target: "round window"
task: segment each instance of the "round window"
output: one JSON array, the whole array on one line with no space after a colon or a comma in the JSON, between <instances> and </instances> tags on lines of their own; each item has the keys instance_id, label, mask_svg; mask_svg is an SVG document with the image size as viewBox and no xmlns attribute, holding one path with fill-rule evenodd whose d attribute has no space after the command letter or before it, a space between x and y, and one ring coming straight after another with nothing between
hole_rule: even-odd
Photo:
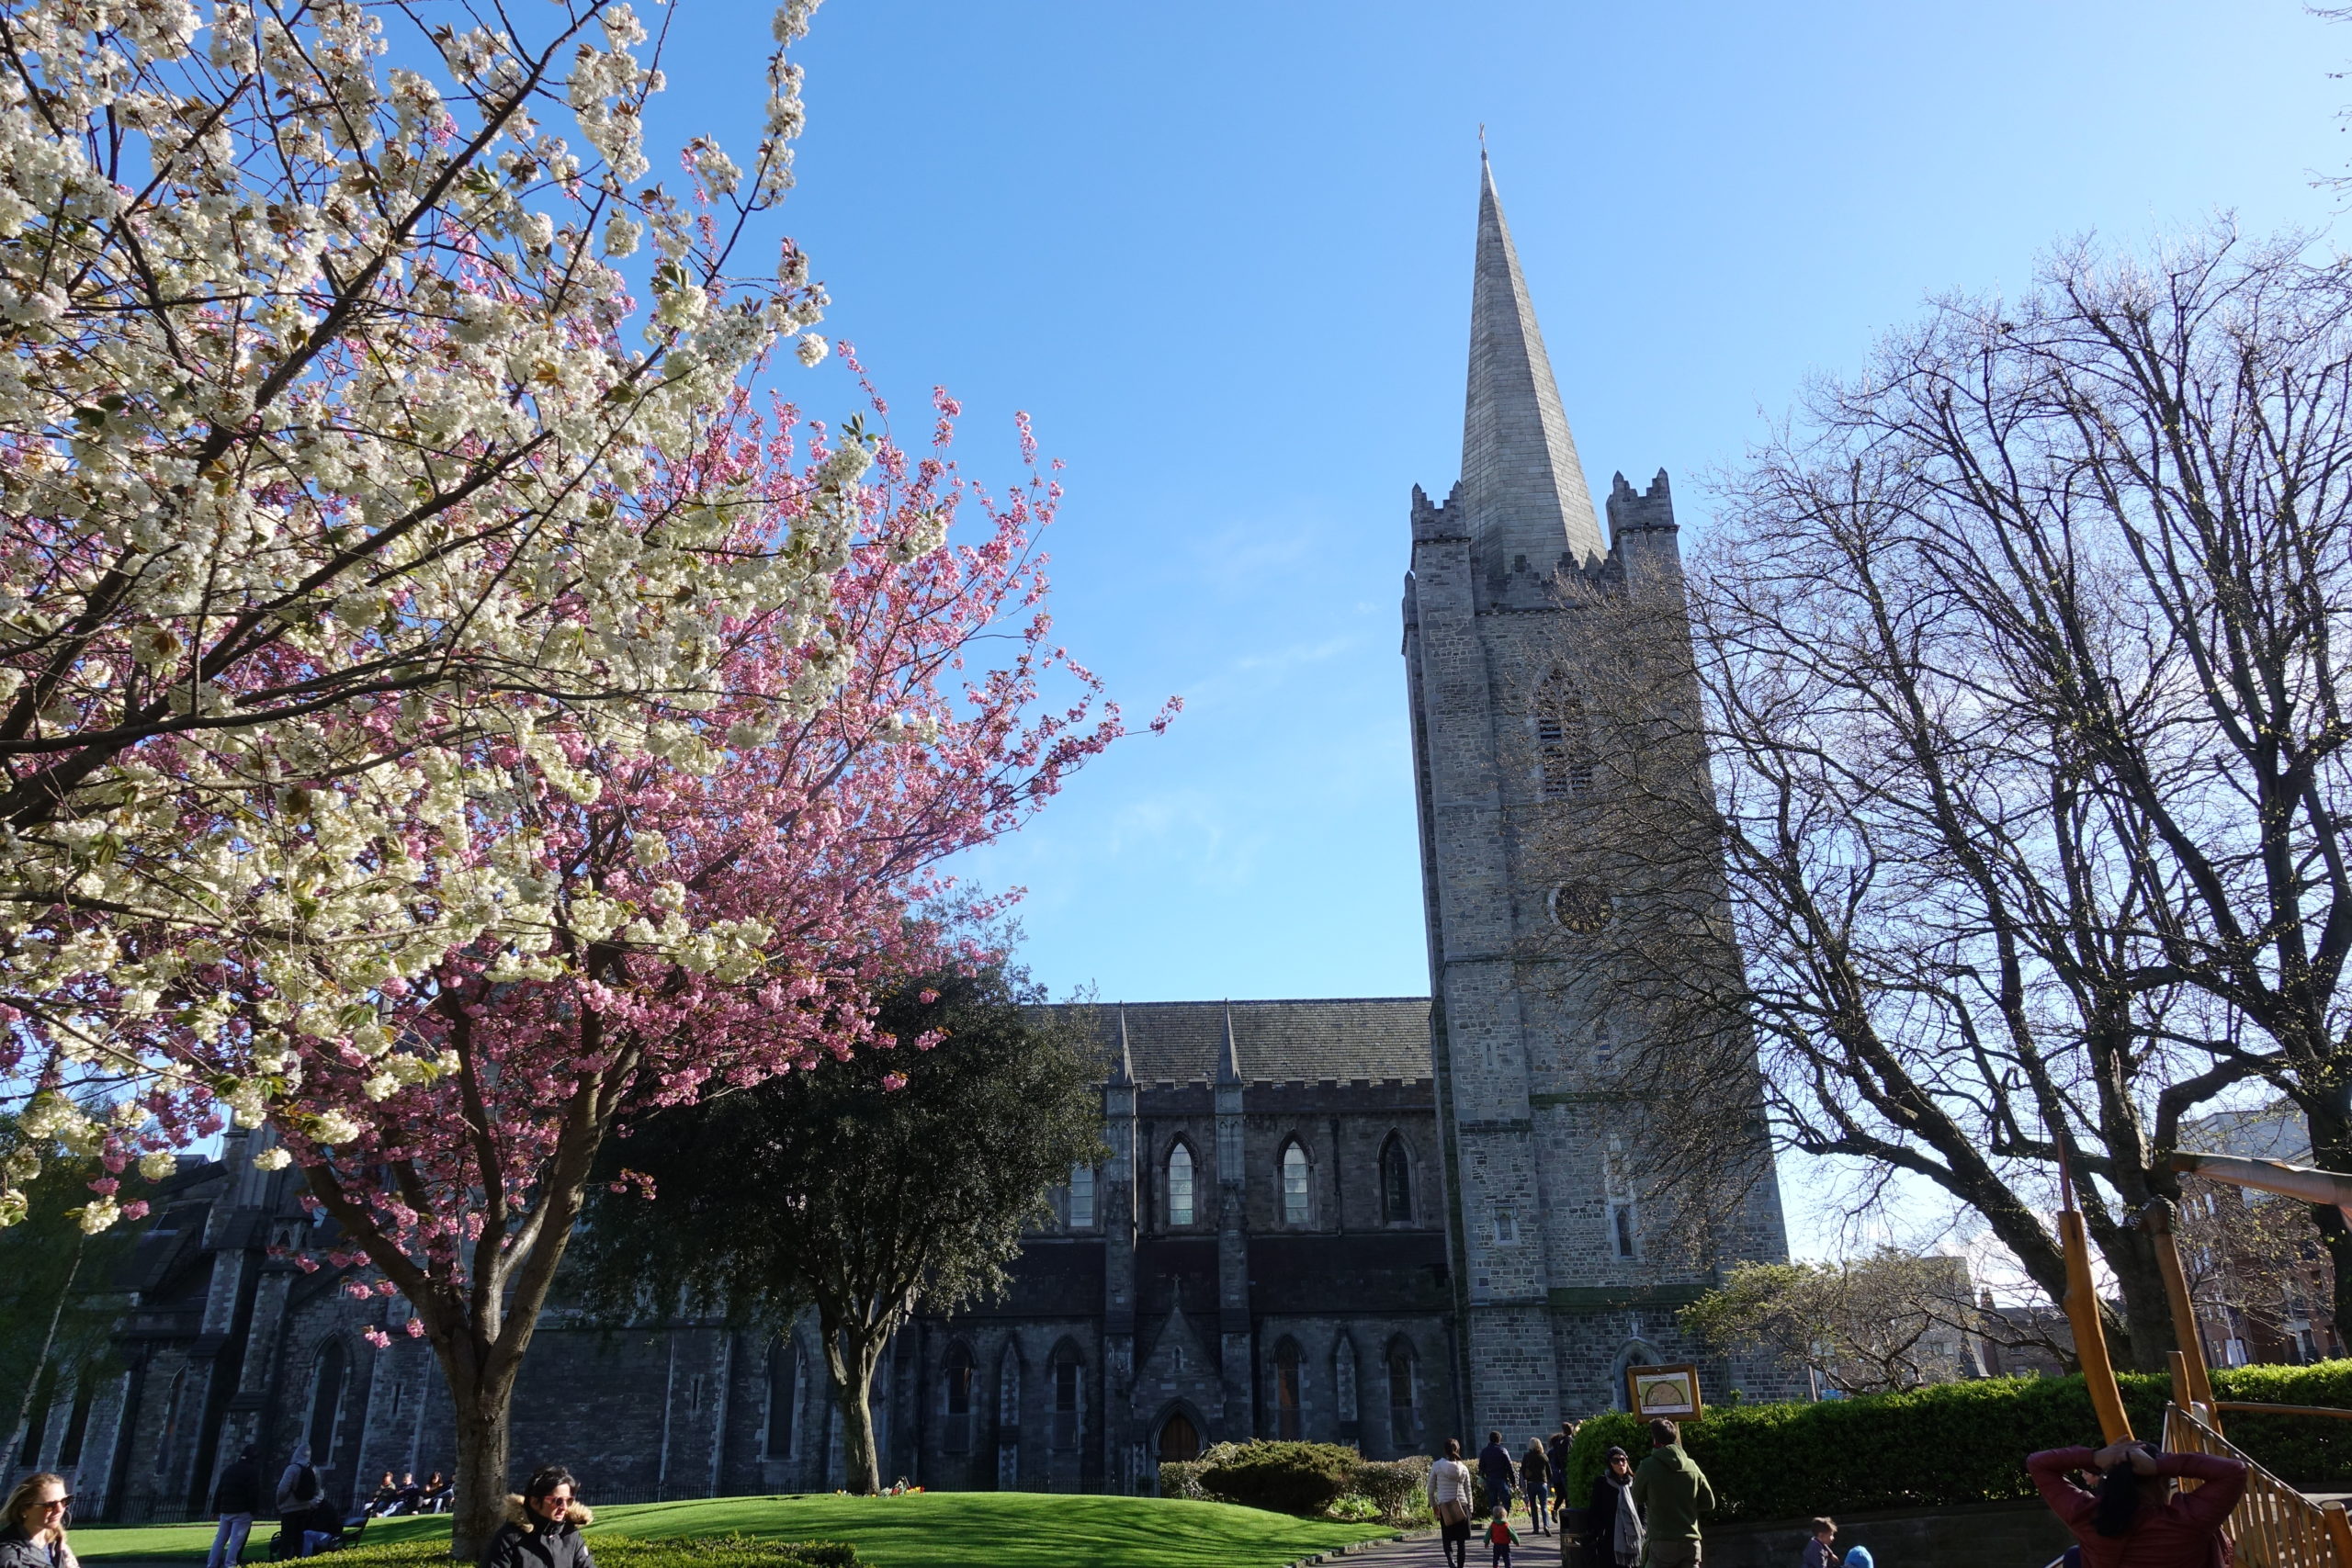
<instances>
[{"instance_id":1,"label":"round window","mask_svg":"<svg viewBox=\"0 0 2352 1568\"><path fill-rule=\"evenodd\" d=\"M1589 882L1565 883L1553 889L1548 899L1550 912L1558 925L1572 931L1597 932L1610 922L1614 909L1610 897L1599 885Z\"/></svg>"}]
</instances>

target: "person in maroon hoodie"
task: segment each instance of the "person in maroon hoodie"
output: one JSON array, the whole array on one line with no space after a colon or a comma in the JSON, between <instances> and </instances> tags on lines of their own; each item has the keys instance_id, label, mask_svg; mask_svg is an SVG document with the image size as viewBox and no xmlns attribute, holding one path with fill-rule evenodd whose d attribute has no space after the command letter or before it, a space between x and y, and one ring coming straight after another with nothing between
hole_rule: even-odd
<instances>
[{"instance_id":1,"label":"person in maroon hoodie","mask_svg":"<svg viewBox=\"0 0 2352 1568\"><path fill-rule=\"evenodd\" d=\"M2028 1470L2048 1505L2080 1541L2084 1568L2224 1568L2229 1561L2220 1531L2244 1491L2247 1470L2240 1461L2215 1456L2161 1452L2145 1443L2126 1440L2098 1450L2073 1448L2041 1451L2028 1458ZM2087 1468L2098 1471L2102 1477L2095 1492L2078 1483L2073 1472ZM2202 1483L2194 1492L2179 1493L2174 1483L2177 1477Z\"/></svg>"}]
</instances>

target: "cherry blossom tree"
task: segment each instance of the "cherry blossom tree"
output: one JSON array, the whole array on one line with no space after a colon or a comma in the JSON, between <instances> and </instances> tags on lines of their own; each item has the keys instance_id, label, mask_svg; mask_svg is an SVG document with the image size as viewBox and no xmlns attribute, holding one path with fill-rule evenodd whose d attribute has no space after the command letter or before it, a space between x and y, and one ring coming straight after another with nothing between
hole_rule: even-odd
<instances>
[{"instance_id":1,"label":"cherry blossom tree","mask_svg":"<svg viewBox=\"0 0 2352 1568\"><path fill-rule=\"evenodd\" d=\"M458 1405L457 1551L469 1552L492 1530L506 1487L509 1396L605 1136L633 1116L850 1054L871 1039L878 992L911 968L979 961L924 911L960 896L939 862L1014 829L1125 728L1093 676L1054 647L1034 534L1056 503L1046 477L999 498L962 482L945 457L954 404L941 396L933 451L915 460L888 440L798 427L786 411L771 435L716 442L674 479L682 490L736 484L775 498L760 525L831 570L822 620L781 608L724 624L723 691L694 717L655 725L650 750L611 742L554 705L517 709L503 732L419 752L399 771L420 781L415 831L441 846L410 857L428 887L487 865L537 901L540 924L504 923L454 948L415 982L390 976L368 1016L319 1012L284 961L209 965L207 993L237 998L224 1030L186 1032L180 1051L202 1071L274 1086L261 1111L284 1140L263 1162L303 1164L311 1198L337 1222L341 1239L325 1261L356 1269L346 1289L407 1299L402 1332L429 1339ZM950 547L952 518L977 504L985 536ZM301 809L312 831L334 818L325 789ZM872 441L873 481L843 485ZM1006 651L983 670L966 661L997 637ZM1072 689L1058 706L1042 702L1048 677Z\"/></svg>"},{"instance_id":2,"label":"cherry blossom tree","mask_svg":"<svg viewBox=\"0 0 2352 1568\"><path fill-rule=\"evenodd\" d=\"M775 16L764 136L746 171L707 138L684 148L685 190L651 179L639 126L662 80L659 40L622 0L566 0L517 14L429 1L12 0L0 9L0 1073L30 1092L33 1128L130 1154L188 1134L210 1100L254 1111L282 1091L277 1067L216 1053L205 1076L153 1042L221 1028L228 1012L190 982L217 953L304 978L277 1006L357 1015L433 973L454 946L491 951L546 924L549 899L507 837L501 860L462 852L467 795L447 773L487 746L613 769L672 753L715 706L755 730L809 721L847 664L806 658L790 692L742 687L733 625L827 625L835 561L790 534L740 525L774 513L758 468L686 460L741 411L741 388L781 339L815 364L822 296L788 240L751 276L735 263L789 186L801 78L785 48L805 31L814 0L787 0ZM88 1127L73 1091L101 1078L108 1097L166 1115L146 1130ZM866 456L847 443L825 481L846 496ZM21 1183L0 1184L0 1224L23 1211Z\"/></svg>"}]
</instances>

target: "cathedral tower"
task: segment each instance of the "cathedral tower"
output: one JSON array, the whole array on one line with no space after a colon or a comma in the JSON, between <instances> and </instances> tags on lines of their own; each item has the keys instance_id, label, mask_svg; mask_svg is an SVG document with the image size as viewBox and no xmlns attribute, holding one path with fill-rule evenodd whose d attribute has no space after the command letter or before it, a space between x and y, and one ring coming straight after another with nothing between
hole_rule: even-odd
<instances>
[{"instance_id":1,"label":"cathedral tower","mask_svg":"<svg viewBox=\"0 0 2352 1568\"><path fill-rule=\"evenodd\" d=\"M1679 547L1665 474L1638 494L1620 477L1609 502L1611 536L1604 542L1491 175L1482 159L1462 476L1442 504L1414 490L1404 627L1431 970L1433 1063L1450 1208L1467 1440L1498 1427L1517 1442L1569 1416L1623 1404L1626 1366L1698 1360L1708 1399L1781 1393L1766 1369L1713 1365L1679 1331L1673 1313L1713 1283L1721 1262L1786 1257L1778 1190L1768 1172L1730 1229L1728 1256L1702 1260L1645 1223L1622 1138L1637 1135L1638 1115L1609 1099L1604 1066L1614 1032L1635 1027L1627 1010L1611 1010L1605 977L1563 986L1555 925L1575 928L1569 887L1530 845L1550 797L1589 785L1590 767L1567 779L1542 757L1562 718L1545 683L1579 631L1559 589L1565 574L1607 594L1645 581L1668 585L1662 603L1679 604Z\"/></svg>"}]
</instances>

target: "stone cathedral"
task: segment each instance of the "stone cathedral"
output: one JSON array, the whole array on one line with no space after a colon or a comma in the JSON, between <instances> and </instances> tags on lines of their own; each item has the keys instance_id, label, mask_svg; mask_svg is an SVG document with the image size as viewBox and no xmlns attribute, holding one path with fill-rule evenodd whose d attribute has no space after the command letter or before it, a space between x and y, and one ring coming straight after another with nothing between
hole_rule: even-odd
<instances>
[{"instance_id":1,"label":"stone cathedral","mask_svg":"<svg viewBox=\"0 0 2352 1568\"><path fill-rule=\"evenodd\" d=\"M1502 1428L1515 1442L1623 1400L1627 1366L1699 1360L1708 1394L1786 1393L1770 1369L1711 1363L1679 1334L1673 1314L1717 1277L1649 1224L1611 1140L1632 1126L1622 1107L1604 1108L1595 1043L1614 1028L1605 978L1566 989L1531 973L1536 934L1572 924L1524 832L1561 782L1544 766L1532 679L1577 632L1558 587L1565 574L1605 593L1634 581L1679 581L1676 525L1664 474L1640 494L1618 479L1601 533L1491 176L1482 166L1461 480L1442 504L1413 491L1402 631L1424 874L1431 995L1394 998L1151 1004L1098 1008L1109 1160L1055 1193L1055 1224L1028 1237L1002 1299L910 1325L878 1371L873 1403L884 1472L933 1487L1148 1492L1157 1462L1250 1435L1341 1441L1386 1458ZM201 1516L220 1470L249 1441L275 1465L305 1442L336 1497L364 1498L382 1473L450 1469L451 1415L425 1346L395 1331L387 1348L362 1337L385 1311L346 1299L333 1270L301 1274L282 1255L305 1226L291 1172L256 1172L242 1134L213 1162L185 1159L113 1288L125 1304L111 1367L62 1379L18 1459L68 1473L81 1516L130 1521ZM689 1320L604 1330L553 1311L535 1341L515 1397L515 1465L562 1460L599 1503L831 1488L843 1468L812 1325L776 1335ZM1725 1259L1786 1256L1777 1190L1767 1178L1734 1224Z\"/></svg>"}]
</instances>

